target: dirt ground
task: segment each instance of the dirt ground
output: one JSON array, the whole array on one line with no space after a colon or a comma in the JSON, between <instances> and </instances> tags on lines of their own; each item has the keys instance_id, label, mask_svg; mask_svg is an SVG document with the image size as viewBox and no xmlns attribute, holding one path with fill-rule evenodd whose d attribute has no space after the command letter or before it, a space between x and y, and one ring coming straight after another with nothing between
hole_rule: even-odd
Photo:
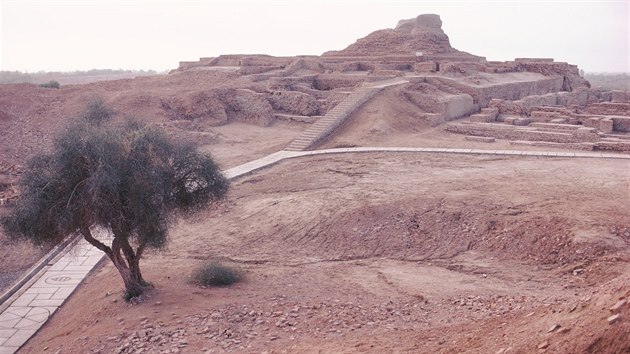
<instances>
[{"instance_id":1,"label":"dirt ground","mask_svg":"<svg viewBox=\"0 0 630 354\"><path fill-rule=\"evenodd\" d=\"M529 353L539 351L563 353L621 353L629 350L630 330L628 306L623 309L623 321L608 325L609 307L630 294L630 269L629 162L618 160L567 159L391 153L319 156L288 161L234 182L228 200L202 215L180 222L173 230L171 242L165 251L151 253L143 259L144 274L156 286L140 304L125 304L121 298L121 280L109 261L104 263L21 351L25 353L128 352L274 352L353 352ZM190 282L190 275L200 264L220 256L245 271L245 281L227 288L200 288Z\"/></svg>"}]
</instances>

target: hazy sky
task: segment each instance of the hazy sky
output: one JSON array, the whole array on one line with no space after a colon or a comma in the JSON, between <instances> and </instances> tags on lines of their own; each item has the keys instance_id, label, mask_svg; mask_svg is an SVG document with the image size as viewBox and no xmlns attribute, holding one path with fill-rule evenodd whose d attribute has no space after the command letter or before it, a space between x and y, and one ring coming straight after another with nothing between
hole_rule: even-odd
<instances>
[{"instance_id":1,"label":"hazy sky","mask_svg":"<svg viewBox=\"0 0 630 354\"><path fill-rule=\"evenodd\" d=\"M629 72L629 0L550 1L283 1L57 1L0 0L1 36L0 69L29 71L48 70L85 70L94 68L153 69L161 70L176 68L180 60L190 60L222 54L251 53L278 55L320 54L328 50L341 49L375 30L394 27L399 19L411 18L424 13L437 13L442 17L444 31L449 35L453 47L494 60L511 60L517 57L551 57L578 65L588 72Z\"/></svg>"}]
</instances>

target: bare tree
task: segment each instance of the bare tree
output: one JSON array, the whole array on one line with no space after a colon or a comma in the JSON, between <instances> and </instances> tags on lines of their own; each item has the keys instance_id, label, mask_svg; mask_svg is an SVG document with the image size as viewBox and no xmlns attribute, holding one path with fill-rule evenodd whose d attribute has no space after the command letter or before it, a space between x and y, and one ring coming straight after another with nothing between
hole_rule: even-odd
<instances>
[{"instance_id":1,"label":"bare tree","mask_svg":"<svg viewBox=\"0 0 630 354\"><path fill-rule=\"evenodd\" d=\"M27 171L21 182L22 192L16 206L1 222L9 236L15 239L26 239L38 244L59 242L69 235L78 232L90 243L105 253L112 261L124 281L127 299L140 295L151 285L143 279L139 262L146 248L161 248L165 246L169 227L177 216L202 209L213 201L224 197L228 188L228 182L210 157L199 153L194 146L171 142L161 130L130 121L120 127L101 123L112 114L100 103L91 105L80 121L72 126L55 141L53 153L36 156L29 162ZM112 245L108 246L95 238L92 233L95 227L104 227L113 234ZM95 112L99 117L90 117L90 111Z\"/></svg>"}]
</instances>

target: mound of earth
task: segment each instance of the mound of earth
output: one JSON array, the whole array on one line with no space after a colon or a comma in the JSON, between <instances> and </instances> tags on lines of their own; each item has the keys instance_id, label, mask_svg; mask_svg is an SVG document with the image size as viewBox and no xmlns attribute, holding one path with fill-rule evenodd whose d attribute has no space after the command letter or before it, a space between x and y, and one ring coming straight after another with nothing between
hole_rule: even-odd
<instances>
[{"instance_id":1,"label":"mound of earth","mask_svg":"<svg viewBox=\"0 0 630 354\"><path fill-rule=\"evenodd\" d=\"M418 52L425 54L439 54L460 55L463 57L475 57L467 53L459 51L451 47L448 35L442 29L442 22L439 15L431 14L423 14L413 19L401 20L394 29L385 29L376 31L363 38L358 39L355 43L340 51L330 51L323 54L323 56L378 56L402 54L405 55L414 55Z\"/></svg>"}]
</instances>

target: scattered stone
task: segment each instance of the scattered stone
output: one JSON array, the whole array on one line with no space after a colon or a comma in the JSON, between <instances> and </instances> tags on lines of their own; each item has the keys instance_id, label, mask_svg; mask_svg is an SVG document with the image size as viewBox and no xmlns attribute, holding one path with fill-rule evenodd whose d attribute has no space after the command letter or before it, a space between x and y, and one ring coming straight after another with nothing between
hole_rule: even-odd
<instances>
[{"instance_id":1,"label":"scattered stone","mask_svg":"<svg viewBox=\"0 0 630 354\"><path fill-rule=\"evenodd\" d=\"M532 119L523 117L517 117L519 118L515 118L512 122L513 125L520 126L525 126L530 124Z\"/></svg>"},{"instance_id":2,"label":"scattered stone","mask_svg":"<svg viewBox=\"0 0 630 354\"><path fill-rule=\"evenodd\" d=\"M487 143L491 143L495 142L495 138L491 137L475 136L465 136L465 140L469 141L482 142Z\"/></svg>"},{"instance_id":3,"label":"scattered stone","mask_svg":"<svg viewBox=\"0 0 630 354\"><path fill-rule=\"evenodd\" d=\"M619 301L609 309L611 312L616 313L620 311L627 303L627 299L623 299Z\"/></svg>"},{"instance_id":4,"label":"scattered stone","mask_svg":"<svg viewBox=\"0 0 630 354\"><path fill-rule=\"evenodd\" d=\"M144 300L145 299L141 296L137 296L132 298L129 300L129 303L133 305L137 305L143 302Z\"/></svg>"},{"instance_id":5,"label":"scattered stone","mask_svg":"<svg viewBox=\"0 0 630 354\"><path fill-rule=\"evenodd\" d=\"M577 276L583 273L584 271L584 269L582 268L577 268L573 270L572 273L575 276Z\"/></svg>"},{"instance_id":6,"label":"scattered stone","mask_svg":"<svg viewBox=\"0 0 630 354\"><path fill-rule=\"evenodd\" d=\"M609 316L607 319L607 320L609 324L613 324L621 320L621 314L614 314L616 315Z\"/></svg>"},{"instance_id":7,"label":"scattered stone","mask_svg":"<svg viewBox=\"0 0 630 354\"><path fill-rule=\"evenodd\" d=\"M545 349L551 344L547 341L545 341L541 343L536 347L539 349Z\"/></svg>"},{"instance_id":8,"label":"scattered stone","mask_svg":"<svg viewBox=\"0 0 630 354\"><path fill-rule=\"evenodd\" d=\"M561 328L562 327L558 324L554 324L547 332L548 333L554 332L555 331Z\"/></svg>"}]
</instances>

